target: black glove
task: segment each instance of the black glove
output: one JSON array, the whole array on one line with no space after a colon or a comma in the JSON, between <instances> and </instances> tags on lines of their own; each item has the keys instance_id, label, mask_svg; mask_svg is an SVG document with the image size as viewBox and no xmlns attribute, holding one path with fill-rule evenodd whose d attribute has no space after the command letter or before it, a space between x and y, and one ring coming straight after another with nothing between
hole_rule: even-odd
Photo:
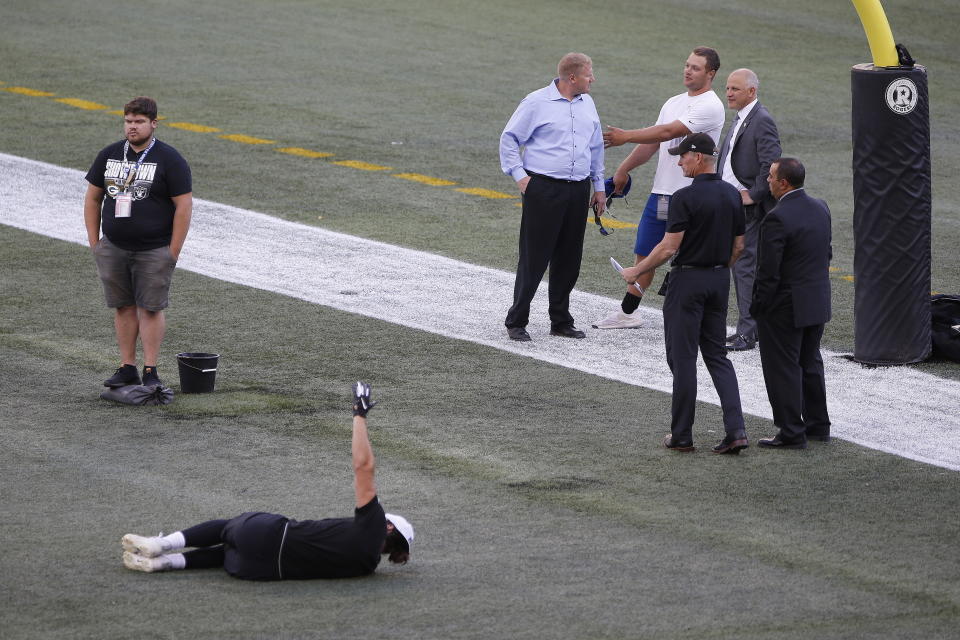
<instances>
[{"instance_id":1,"label":"black glove","mask_svg":"<svg viewBox=\"0 0 960 640\"><path fill-rule=\"evenodd\" d=\"M370 399L371 389L369 384L358 381L352 388L354 402L353 403L353 415L356 416L366 417L368 411L378 404Z\"/></svg>"}]
</instances>

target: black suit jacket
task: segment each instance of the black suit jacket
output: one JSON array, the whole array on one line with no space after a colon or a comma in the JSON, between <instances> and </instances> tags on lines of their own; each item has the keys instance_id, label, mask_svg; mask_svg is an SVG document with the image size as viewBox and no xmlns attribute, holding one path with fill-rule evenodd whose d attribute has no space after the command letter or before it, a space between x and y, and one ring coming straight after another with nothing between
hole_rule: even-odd
<instances>
[{"instance_id":1,"label":"black suit jacket","mask_svg":"<svg viewBox=\"0 0 960 640\"><path fill-rule=\"evenodd\" d=\"M829 264L832 257L830 212L825 202L808 196L803 188L786 193L761 222L757 270L750 313L755 317L773 313L792 313L794 326L798 328L826 323L831 317Z\"/></svg>"},{"instance_id":2,"label":"black suit jacket","mask_svg":"<svg viewBox=\"0 0 960 640\"><path fill-rule=\"evenodd\" d=\"M777 204L771 193L766 179L771 163L781 157L781 146L777 126L765 107L757 101L739 128L730 158L732 170L738 181L748 189L751 199L758 204L758 217L762 217ZM729 147L730 136L734 127L732 123L725 135L718 160L718 172L722 174Z\"/></svg>"}]
</instances>

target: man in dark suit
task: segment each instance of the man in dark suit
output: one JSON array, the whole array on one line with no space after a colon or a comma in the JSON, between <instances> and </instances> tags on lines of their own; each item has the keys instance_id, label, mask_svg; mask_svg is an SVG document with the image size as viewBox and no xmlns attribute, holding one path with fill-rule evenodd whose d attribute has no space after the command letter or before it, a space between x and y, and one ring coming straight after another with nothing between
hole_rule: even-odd
<instances>
[{"instance_id":1,"label":"man in dark suit","mask_svg":"<svg viewBox=\"0 0 960 640\"><path fill-rule=\"evenodd\" d=\"M777 126L767 110L757 99L759 79L751 69L737 69L728 76L726 90L727 105L737 113L724 138L718 163L718 171L724 180L739 190L743 202L746 222L744 251L732 269L737 298L738 320L736 331L727 338L727 349L737 351L753 349L756 343L756 323L749 311L756 268L757 245L760 222L776 203L768 188L767 180L770 164L782 154Z\"/></svg>"},{"instance_id":2,"label":"man in dark suit","mask_svg":"<svg viewBox=\"0 0 960 640\"><path fill-rule=\"evenodd\" d=\"M806 449L808 438L829 441L830 423L827 409L823 362L819 349L825 323L831 318L829 264L832 256L830 211L824 201L809 197L803 188L805 173L803 165L795 158L780 158L771 165L768 180L770 191L779 203L761 222L758 264L750 313L758 322L760 352L764 379L778 432L773 438L760 440L758 444L763 447Z\"/></svg>"}]
</instances>

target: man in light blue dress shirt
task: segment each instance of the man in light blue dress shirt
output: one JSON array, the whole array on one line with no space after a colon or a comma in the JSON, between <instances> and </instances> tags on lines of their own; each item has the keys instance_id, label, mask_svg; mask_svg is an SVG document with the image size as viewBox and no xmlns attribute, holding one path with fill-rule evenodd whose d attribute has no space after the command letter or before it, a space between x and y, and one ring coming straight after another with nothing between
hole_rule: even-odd
<instances>
[{"instance_id":1,"label":"man in light blue dress shirt","mask_svg":"<svg viewBox=\"0 0 960 640\"><path fill-rule=\"evenodd\" d=\"M518 262L513 302L505 322L510 339L527 342L531 339L526 329L531 301L548 266L550 270L548 294L552 336L583 338L585 334L576 328L569 310L569 297L579 275L587 213L590 206L601 211L605 205L603 165L604 147L600 121L593 101L588 92L594 79L591 58L581 53L568 53L558 63L558 76L547 86L527 95L509 120L500 138L500 160L503 171L515 180L523 199Z\"/></svg>"}]
</instances>

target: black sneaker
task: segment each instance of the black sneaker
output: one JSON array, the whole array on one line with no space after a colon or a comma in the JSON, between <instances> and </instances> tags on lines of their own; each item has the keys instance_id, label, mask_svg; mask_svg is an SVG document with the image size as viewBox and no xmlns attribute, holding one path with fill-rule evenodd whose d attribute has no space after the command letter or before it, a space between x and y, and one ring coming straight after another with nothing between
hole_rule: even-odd
<instances>
[{"instance_id":1,"label":"black sneaker","mask_svg":"<svg viewBox=\"0 0 960 640\"><path fill-rule=\"evenodd\" d=\"M115 374L105 381L102 385L112 388L117 388L129 385L137 385L141 384L141 379L137 371L136 366L132 365L124 364L116 370Z\"/></svg>"},{"instance_id":2,"label":"black sneaker","mask_svg":"<svg viewBox=\"0 0 960 640\"><path fill-rule=\"evenodd\" d=\"M143 369L143 386L152 387L164 385L158 376L156 367L145 366Z\"/></svg>"}]
</instances>

